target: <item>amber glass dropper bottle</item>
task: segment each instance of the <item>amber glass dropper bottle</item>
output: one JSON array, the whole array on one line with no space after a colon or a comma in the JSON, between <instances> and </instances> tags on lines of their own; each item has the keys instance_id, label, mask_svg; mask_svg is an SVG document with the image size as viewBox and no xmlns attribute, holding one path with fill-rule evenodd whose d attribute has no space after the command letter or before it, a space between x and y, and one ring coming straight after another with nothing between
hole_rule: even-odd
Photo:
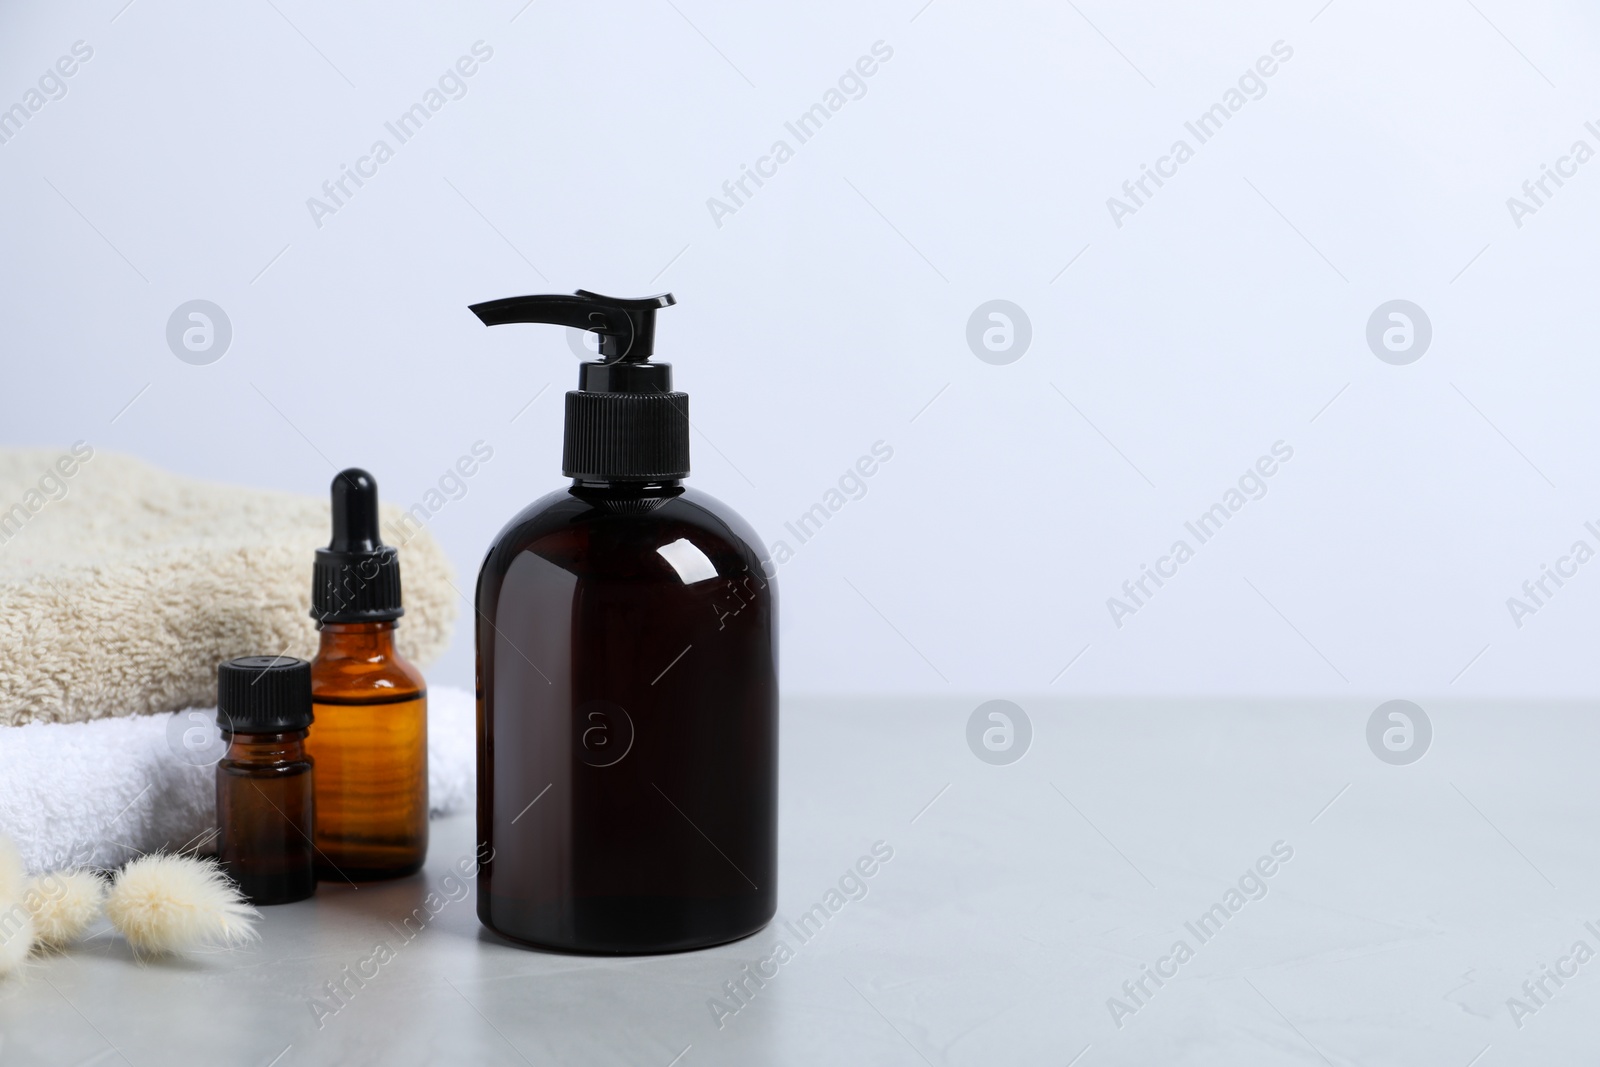
<instances>
[{"instance_id":1,"label":"amber glass dropper bottle","mask_svg":"<svg viewBox=\"0 0 1600 1067\"><path fill-rule=\"evenodd\" d=\"M321 630L320 648L311 668L315 721L306 744L313 758L317 803L315 836L319 877L325 881L360 881L402 877L420 870L426 854L428 830L426 685L422 673L399 655L393 639L402 611L398 552L379 538L377 485L370 473L352 467L336 475L331 486L333 535L329 548L317 550L311 610Z\"/></svg>"}]
</instances>

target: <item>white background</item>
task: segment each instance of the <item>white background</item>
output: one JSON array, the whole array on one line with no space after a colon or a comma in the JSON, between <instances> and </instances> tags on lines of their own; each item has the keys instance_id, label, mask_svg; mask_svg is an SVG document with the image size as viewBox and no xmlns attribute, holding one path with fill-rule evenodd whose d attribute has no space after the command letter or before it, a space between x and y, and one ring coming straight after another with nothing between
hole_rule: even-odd
<instances>
[{"instance_id":1,"label":"white background","mask_svg":"<svg viewBox=\"0 0 1600 1067\"><path fill-rule=\"evenodd\" d=\"M786 691L1365 696L1589 696L1600 572L1593 562L1518 629L1505 602L1598 520L1593 307L1600 160L1588 164L1518 229L1505 202L1600 119L1596 12L1588 5L1473 0L1186 4L817 3L776 8L685 0L323 4L6 1L0 8L0 109L17 102L77 40L94 55L0 152L0 307L6 378L0 441L58 446L80 438L197 476L321 494L338 466L367 466L390 501L411 505L480 439L495 456L431 522L468 591L490 538L523 505L559 485L561 394L577 377L562 330L478 325L467 303L526 292L675 293L657 342L693 401L695 486L732 504L771 543L879 439L895 456L781 571ZM1105 602L1280 439L1295 458L1135 616L1116 628ZM1120 229L1105 202L1158 157L1277 40L1294 57ZM738 213L715 224L706 202L769 146L879 40L894 56ZM305 202L358 157L480 39L494 56L338 213L315 224ZM1381 363L1364 341L1372 310L1396 297L1416 301L1433 321L1432 347L1408 367ZM225 308L235 336L220 362L191 367L166 347L168 315L196 297ZM1017 363L989 366L966 346L968 316L996 297L1026 309L1034 341ZM471 683L467 611L436 682Z\"/></svg>"}]
</instances>

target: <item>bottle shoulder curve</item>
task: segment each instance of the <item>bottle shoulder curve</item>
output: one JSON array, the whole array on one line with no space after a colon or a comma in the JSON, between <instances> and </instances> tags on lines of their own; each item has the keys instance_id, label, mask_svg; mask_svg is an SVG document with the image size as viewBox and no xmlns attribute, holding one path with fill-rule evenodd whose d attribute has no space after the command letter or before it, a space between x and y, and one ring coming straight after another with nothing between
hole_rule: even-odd
<instances>
[{"instance_id":1,"label":"bottle shoulder curve","mask_svg":"<svg viewBox=\"0 0 1600 1067\"><path fill-rule=\"evenodd\" d=\"M428 684L422 671L396 651L376 662L353 659L330 659L320 656L313 662L312 689L314 702L325 698L358 700L365 699L425 698Z\"/></svg>"},{"instance_id":2,"label":"bottle shoulder curve","mask_svg":"<svg viewBox=\"0 0 1600 1067\"><path fill-rule=\"evenodd\" d=\"M768 555L759 536L754 529L738 512L718 499L697 489L686 488L685 492L676 502L681 508L693 510L710 521L712 527L719 530L731 542L748 550L759 560L766 564Z\"/></svg>"},{"instance_id":3,"label":"bottle shoulder curve","mask_svg":"<svg viewBox=\"0 0 1600 1067\"><path fill-rule=\"evenodd\" d=\"M508 523L488 549L480 576L480 593L484 581L505 573L519 556L530 553L570 570L627 570L639 566L659 567L662 558L672 559L674 545L685 540L702 553L720 575L758 568L770 577L771 565L756 531L734 509L700 490L686 487L664 498L609 499L572 490L557 490L532 503Z\"/></svg>"}]
</instances>

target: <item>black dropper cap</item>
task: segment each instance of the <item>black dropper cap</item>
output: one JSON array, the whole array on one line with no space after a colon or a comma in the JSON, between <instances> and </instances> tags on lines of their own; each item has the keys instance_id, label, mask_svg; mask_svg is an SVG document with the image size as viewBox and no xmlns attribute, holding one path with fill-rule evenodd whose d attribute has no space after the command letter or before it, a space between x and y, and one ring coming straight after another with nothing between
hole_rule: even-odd
<instances>
[{"instance_id":1,"label":"black dropper cap","mask_svg":"<svg viewBox=\"0 0 1600 1067\"><path fill-rule=\"evenodd\" d=\"M366 471L352 467L337 474L331 483L332 539L327 549L317 549L314 566L311 615L321 623L377 622L395 620L403 614L398 550L381 542L378 529L379 515L376 479Z\"/></svg>"},{"instance_id":2,"label":"black dropper cap","mask_svg":"<svg viewBox=\"0 0 1600 1067\"><path fill-rule=\"evenodd\" d=\"M305 729L313 722L310 664L303 660L280 656L252 656L233 659L219 665L217 672L218 725L225 731L244 734L281 733Z\"/></svg>"},{"instance_id":3,"label":"black dropper cap","mask_svg":"<svg viewBox=\"0 0 1600 1067\"><path fill-rule=\"evenodd\" d=\"M599 334L599 360L580 364L578 390L567 392L563 468L565 476L586 480L663 481L680 479L689 473L688 394L672 391L671 364L652 361L656 311L676 303L670 293L637 299L612 298L580 289L573 295L537 295L506 298L469 306L486 325L529 322L557 324Z\"/></svg>"}]
</instances>

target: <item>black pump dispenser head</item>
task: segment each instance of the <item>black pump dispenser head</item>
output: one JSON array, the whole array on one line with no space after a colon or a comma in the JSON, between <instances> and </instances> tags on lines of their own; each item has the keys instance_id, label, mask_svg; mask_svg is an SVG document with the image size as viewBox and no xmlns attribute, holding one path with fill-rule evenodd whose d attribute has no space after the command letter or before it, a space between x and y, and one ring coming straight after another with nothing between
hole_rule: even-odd
<instances>
[{"instance_id":1,"label":"black pump dispenser head","mask_svg":"<svg viewBox=\"0 0 1600 1067\"><path fill-rule=\"evenodd\" d=\"M377 485L371 473L352 467L337 474L331 483L332 537L329 547L317 549L314 567L311 615L322 623L390 621L403 615L398 550L383 544L380 537Z\"/></svg>"},{"instance_id":2,"label":"black pump dispenser head","mask_svg":"<svg viewBox=\"0 0 1600 1067\"><path fill-rule=\"evenodd\" d=\"M672 391L671 364L653 361L656 311L676 303L671 293L642 298L614 298L579 289L574 295L537 295L510 297L469 306L486 326L524 322L556 324L599 334L599 360L580 363L578 389L567 393L563 469L566 476L584 480L654 482L680 479L689 473L688 394Z\"/></svg>"}]
</instances>

